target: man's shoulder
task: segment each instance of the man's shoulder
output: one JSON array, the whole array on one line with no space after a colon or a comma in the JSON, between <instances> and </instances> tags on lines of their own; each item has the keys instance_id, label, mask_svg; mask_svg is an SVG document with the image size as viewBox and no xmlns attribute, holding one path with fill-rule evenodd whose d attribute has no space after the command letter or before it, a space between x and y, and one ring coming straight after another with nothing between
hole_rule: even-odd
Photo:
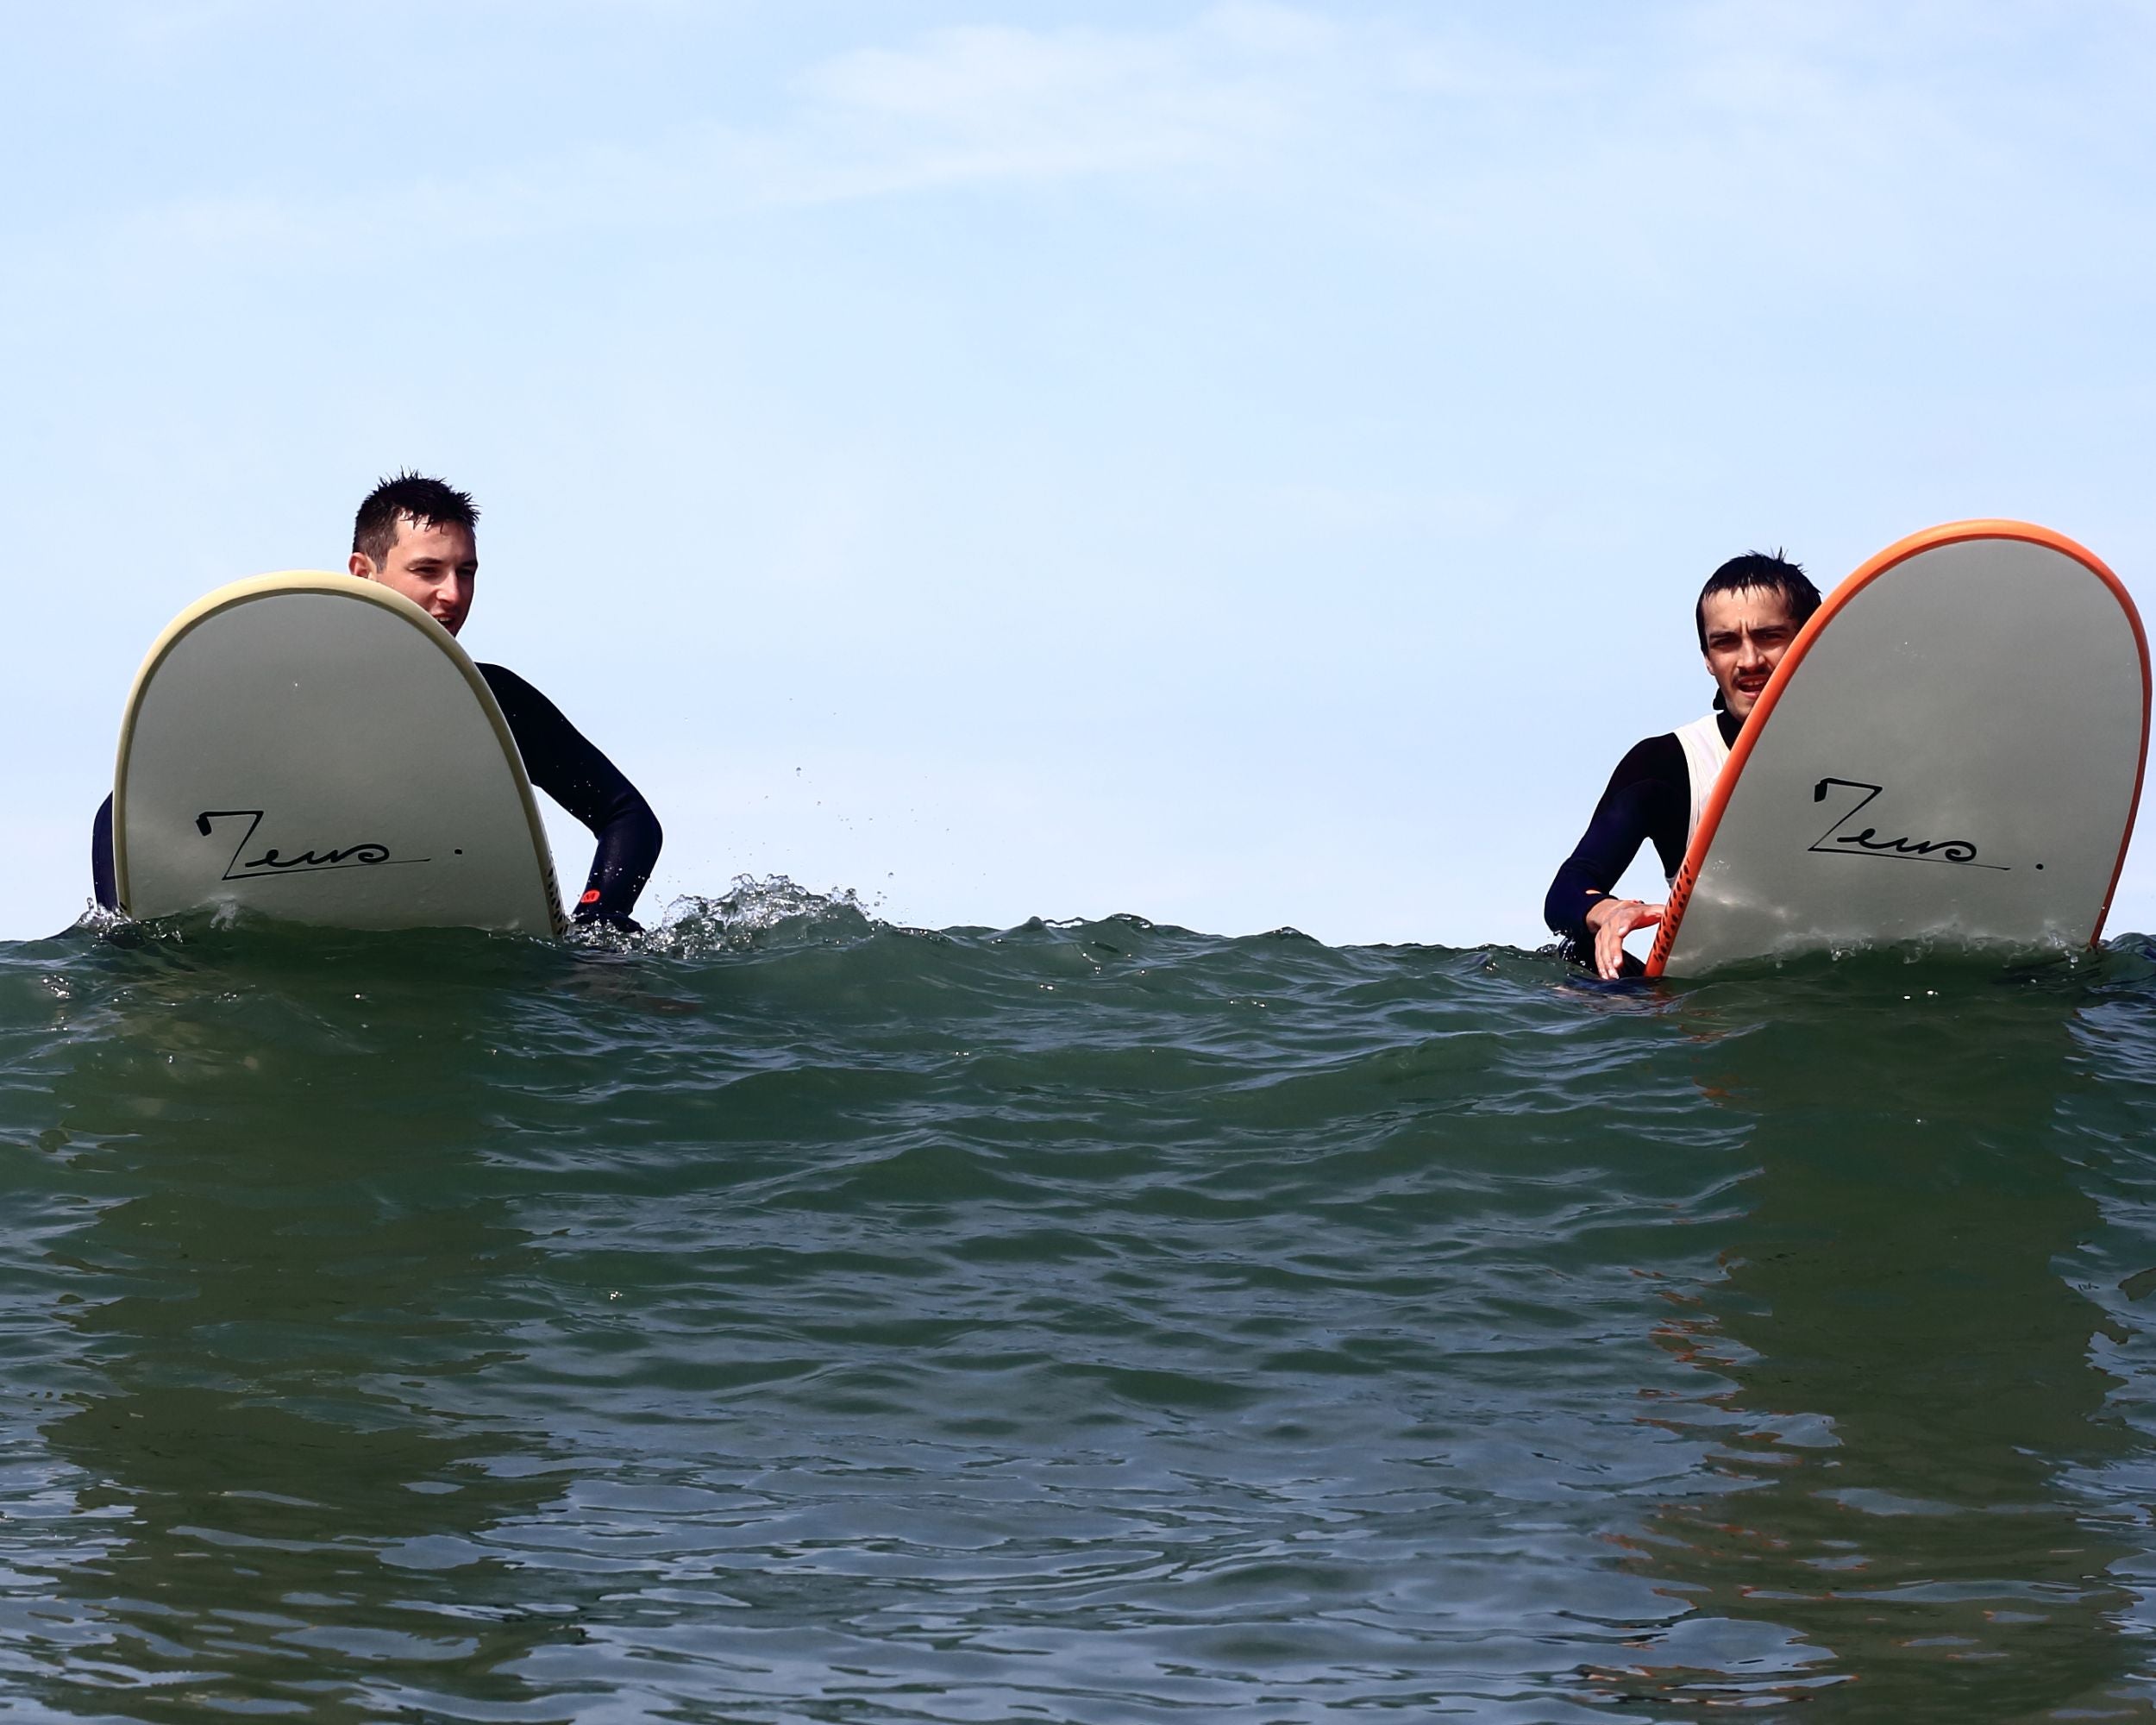
<instances>
[{"instance_id":1,"label":"man's shoulder","mask_svg":"<svg viewBox=\"0 0 2156 1725\"><path fill-rule=\"evenodd\" d=\"M1673 730L1639 740L1622 758L1612 775L1612 786L1644 780L1665 780L1685 777L1688 773L1683 746Z\"/></svg>"},{"instance_id":2,"label":"man's shoulder","mask_svg":"<svg viewBox=\"0 0 2156 1725\"><path fill-rule=\"evenodd\" d=\"M530 685L515 673L505 667L492 662L474 661L475 667L491 687L499 687L505 685L519 688L530 688Z\"/></svg>"},{"instance_id":3,"label":"man's shoulder","mask_svg":"<svg viewBox=\"0 0 2156 1725\"><path fill-rule=\"evenodd\" d=\"M533 684L504 666L486 662L475 662L475 666L507 714L512 708L522 711L551 707L551 703Z\"/></svg>"}]
</instances>

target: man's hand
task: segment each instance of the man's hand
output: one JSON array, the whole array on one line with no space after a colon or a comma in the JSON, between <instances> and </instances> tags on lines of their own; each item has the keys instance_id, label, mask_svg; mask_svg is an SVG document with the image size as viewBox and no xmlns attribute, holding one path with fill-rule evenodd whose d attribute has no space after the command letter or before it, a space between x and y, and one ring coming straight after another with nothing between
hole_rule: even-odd
<instances>
[{"instance_id":1,"label":"man's hand","mask_svg":"<svg viewBox=\"0 0 2156 1725\"><path fill-rule=\"evenodd\" d=\"M1620 975L1626 957L1623 943L1626 936L1639 928L1658 925L1663 920L1666 906L1649 905L1639 900L1605 898L1594 904L1586 913L1585 922L1595 937L1595 962L1601 978L1612 981Z\"/></svg>"}]
</instances>

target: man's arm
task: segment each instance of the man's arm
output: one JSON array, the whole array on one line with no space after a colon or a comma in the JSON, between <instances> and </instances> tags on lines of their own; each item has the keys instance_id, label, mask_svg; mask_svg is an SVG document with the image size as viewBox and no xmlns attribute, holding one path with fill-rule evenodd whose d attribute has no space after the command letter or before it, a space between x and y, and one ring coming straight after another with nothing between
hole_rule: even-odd
<instances>
[{"instance_id":1,"label":"man's arm","mask_svg":"<svg viewBox=\"0 0 2156 1725\"><path fill-rule=\"evenodd\" d=\"M113 797L110 793L94 816L91 842L92 885L96 904L103 910L117 911L117 906L113 840Z\"/></svg>"},{"instance_id":2,"label":"man's arm","mask_svg":"<svg viewBox=\"0 0 2156 1725\"><path fill-rule=\"evenodd\" d=\"M635 928L630 914L651 874L661 848L663 832L651 808L632 783L536 689L503 667L479 665L514 736L530 780L588 828L599 841L586 887L573 912L574 919Z\"/></svg>"},{"instance_id":3,"label":"man's arm","mask_svg":"<svg viewBox=\"0 0 2156 1725\"><path fill-rule=\"evenodd\" d=\"M1605 978L1618 975L1626 960L1621 944L1626 933L1659 920L1660 906L1608 896L1645 841L1652 840L1667 874L1681 862L1689 819L1689 779L1682 746L1673 735L1664 734L1634 745L1614 770L1580 843L1557 871L1545 899L1545 920L1583 960L1589 957Z\"/></svg>"}]
</instances>

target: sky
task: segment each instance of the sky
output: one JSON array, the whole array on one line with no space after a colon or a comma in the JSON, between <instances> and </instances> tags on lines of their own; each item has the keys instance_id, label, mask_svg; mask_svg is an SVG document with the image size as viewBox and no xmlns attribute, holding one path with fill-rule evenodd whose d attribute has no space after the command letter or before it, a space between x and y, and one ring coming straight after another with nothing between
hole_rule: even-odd
<instances>
[{"instance_id":1,"label":"sky","mask_svg":"<svg viewBox=\"0 0 2156 1725\"><path fill-rule=\"evenodd\" d=\"M267 569L342 567L358 498L400 467L443 475L479 499L482 571L465 645L537 683L647 792L668 836L645 910L774 874L931 927L1125 913L1230 935L1291 925L1327 941L1541 944L1541 895L1626 748L1707 710L1690 607L1706 574L1739 550L1786 548L1826 589L1892 540L1941 520L2011 515L2070 534L2156 599L2150 458L2156 286L2156 9L2109 0L1332 5L686 0L0 3L12 72L0 125L0 498L8 518L0 712L13 736L10 842L0 853L0 938L50 934L84 907L87 840L134 668L166 621L210 587ZM2156 930L2156 844L2131 853L2110 928ZM582 876L590 843L566 817L550 823L564 881Z\"/></svg>"}]
</instances>

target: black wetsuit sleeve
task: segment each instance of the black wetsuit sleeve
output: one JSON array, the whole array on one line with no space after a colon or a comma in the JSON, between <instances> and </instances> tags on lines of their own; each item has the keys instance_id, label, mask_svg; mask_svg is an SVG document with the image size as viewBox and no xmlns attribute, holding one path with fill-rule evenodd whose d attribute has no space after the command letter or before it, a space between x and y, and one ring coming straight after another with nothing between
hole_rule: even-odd
<instances>
[{"instance_id":1,"label":"black wetsuit sleeve","mask_svg":"<svg viewBox=\"0 0 2156 1725\"><path fill-rule=\"evenodd\" d=\"M482 663L479 667L514 736L530 780L593 832L598 844L589 876L572 914L579 921L595 920L634 928L629 917L660 856L663 831L651 808L632 783L536 689L503 667Z\"/></svg>"},{"instance_id":2,"label":"black wetsuit sleeve","mask_svg":"<svg viewBox=\"0 0 2156 1725\"><path fill-rule=\"evenodd\" d=\"M1614 770L1583 837L1557 873L1545 901L1545 923L1578 953L1591 950L1593 940L1585 921L1588 909L1616 885L1645 841L1653 843L1665 875L1673 875L1683 861L1689 826L1690 783L1683 746L1672 732L1642 741L1630 750Z\"/></svg>"}]
</instances>

